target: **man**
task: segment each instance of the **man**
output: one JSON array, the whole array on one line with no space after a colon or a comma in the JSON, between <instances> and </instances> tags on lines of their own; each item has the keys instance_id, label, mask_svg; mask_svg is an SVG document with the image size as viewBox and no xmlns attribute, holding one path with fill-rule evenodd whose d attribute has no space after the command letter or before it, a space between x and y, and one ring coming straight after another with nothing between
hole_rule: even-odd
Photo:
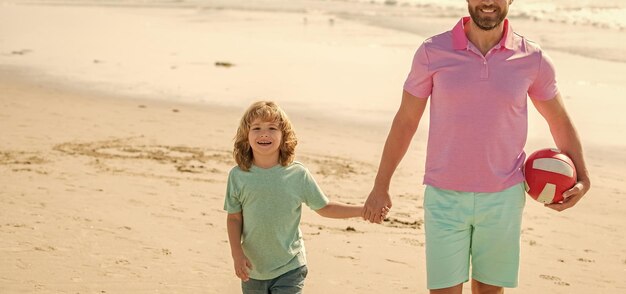
<instances>
[{"instance_id":1,"label":"man","mask_svg":"<svg viewBox=\"0 0 626 294\"><path fill-rule=\"evenodd\" d=\"M578 183L564 194L565 201L545 206L560 212L575 205L590 188L590 181L583 157L581 144L576 131L565 109L556 85L554 69L550 60L537 45L514 33L506 17L513 0L467 0L470 17L463 17L452 30L428 39L417 49L412 67L404 86L402 101L387 138L374 186L365 204L362 218L377 223L383 221L376 212L392 205L389 189L391 177L407 150L430 97L430 124L424 183L426 187L424 202L428 287L432 293L461 293L463 283L469 280L471 262L472 293L503 293L503 287L517 287L522 209L525 202L522 168L525 157L523 149L527 136L527 96L547 122L557 147L572 158L578 173Z\"/></svg>"}]
</instances>

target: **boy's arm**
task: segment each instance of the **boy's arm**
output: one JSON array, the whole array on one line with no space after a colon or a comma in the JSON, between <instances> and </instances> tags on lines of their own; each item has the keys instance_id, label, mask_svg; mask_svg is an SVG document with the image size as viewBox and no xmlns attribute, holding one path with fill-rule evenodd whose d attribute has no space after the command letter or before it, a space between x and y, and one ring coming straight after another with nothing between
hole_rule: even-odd
<instances>
[{"instance_id":1,"label":"boy's arm","mask_svg":"<svg viewBox=\"0 0 626 294\"><path fill-rule=\"evenodd\" d=\"M360 217L364 205L352 205L335 202L331 200L327 205L320 209L316 210L318 214L324 217L333 218L345 218ZM383 208L382 217L386 216L386 213L390 210L386 208Z\"/></svg>"},{"instance_id":2,"label":"boy's arm","mask_svg":"<svg viewBox=\"0 0 626 294\"><path fill-rule=\"evenodd\" d=\"M227 228L231 250L232 257L234 262L234 266L236 274L242 281L249 281L249 270L252 266L251 263L245 255L242 248L241 243L241 237L243 226L243 217L242 212L228 214L227 219Z\"/></svg>"}]
</instances>

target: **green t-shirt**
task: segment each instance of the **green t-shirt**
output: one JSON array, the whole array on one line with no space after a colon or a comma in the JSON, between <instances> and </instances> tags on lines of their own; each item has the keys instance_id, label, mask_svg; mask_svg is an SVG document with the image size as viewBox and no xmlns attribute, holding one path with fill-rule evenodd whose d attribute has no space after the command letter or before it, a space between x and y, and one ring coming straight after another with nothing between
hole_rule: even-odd
<instances>
[{"instance_id":1,"label":"green t-shirt","mask_svg":"<svg viewBox=\"0 0 626 294\"><path fill-rule=\"evenodd\" d=\"M249 274L251 278L259 280L273 279L289 271L306 264L304 244L299 226L301 215L302 202L312 209L317 210L327 205L329 201L317 184L306 167L297 161L287 166L277 165L267 169L260 168L253 165L248 172L241 170L238 166L230 170L224 208L229 213L236 213L242 211L243 217L242 249L253 265Z\"/></svg>"}]
</instances>

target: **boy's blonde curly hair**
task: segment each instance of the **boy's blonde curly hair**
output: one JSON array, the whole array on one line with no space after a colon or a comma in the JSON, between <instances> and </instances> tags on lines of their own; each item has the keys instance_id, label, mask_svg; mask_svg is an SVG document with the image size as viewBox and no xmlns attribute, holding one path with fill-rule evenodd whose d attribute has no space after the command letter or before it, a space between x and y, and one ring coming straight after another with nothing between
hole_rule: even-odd
<instances>
[{"instance_id":1,"label":"boy's blonde curly hair","mask_svg":"<svg viewBox=\"0 0 626 294\"><path fill-rule=\"evenodd\" d=\"M281 145L279 148L279 161L281 165L285 166L293 162L295 155L295 148L297 144L297 139L291 123L285 112L275 103L271 101L259 101L252 104L246 111L242 117L234 140L234 144L233 155L235 160L240 168L245 171L249 170L253 161L253 153L249 143L248 136L252 122L257 119L267 122L274 122L278 123L282 133Z\"/></svg>"}]
</instances>

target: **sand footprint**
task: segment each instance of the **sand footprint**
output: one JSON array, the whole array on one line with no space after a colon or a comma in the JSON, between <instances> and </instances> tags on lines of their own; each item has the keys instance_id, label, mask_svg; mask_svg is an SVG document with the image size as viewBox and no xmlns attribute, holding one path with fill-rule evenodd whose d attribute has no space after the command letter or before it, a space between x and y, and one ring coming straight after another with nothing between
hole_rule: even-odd
<instances>
[{"instance_id":1,"label":"sand footprint","mask_svg":"<svg viewBox=\"0 0 626 294\"><path fill-rule=\"evenodd\" d=\"M233 165L231 152L224 150L215 150L196 147L138 143L140 138L122 138L112 140L78 143L70 142L57 145L52 149L70 155L79 156L86 156L94 158L93 165L101 171L115 173L123 173L136 176L174 180L216 181L207 176L218 174L226 174Z\"/></svg>"},{"instance_id":2,"label":"sand footprint","mask_svg":"<svg viewBox=\"0 0 626 294\"><path fill-rule=\"evenodd\" d=\"M403 220L396 218L386 218L383 223L387 226L397 228L421 229L423 225L423 219L414 220L414 221L407 220Z\"/></svg>"},{"instance_id":3,"label":"sand footprint","mask_svg":"<svg viewBox=\"0 0 626 294\"><path fill-rule=\"evenodd\" d=\"M130 265L130 261L129 261L125 259L119 259L115 261L115 264L120 265Z\"/></svg>"},{"instance_id":4,"label":"sand footprint","mask_svg":"<svg viewBox=\"0 0 626 294\"><path fill-rule=\"evenodd\" d=\"M588 263L593 263L596 261L592 259L582 258L578 258L577 260L581 262Z\"/></svg>"},{"instance_id":5,"label":"sand footprint","mask_svg":"<svg viewBox=\"0 0 626 294\"><path fill-rule=\"evenodd\" d=\"M46 176L49 173L40 167L41 164L47 163L47 161L41 154L36 152L20 151L0 151L0 166L6 166L10 168L12 172L33 172L38 173Z\"/></svg>"},{"instance_id":6,"label":"sand footprint","mask_svg":"<svg viewBox=\"0 0 626 294\"><path fill-rule=\"evenodd\" d=\"M9 55L25 55L30 53L33 51L30 49L21 49L19 50L14 50L10 52L9 51Z\"/></svg>"},{"instance_id":7,"label":"sand footprint","mask_svg":"<svg viewBox=\"0 0 626 294\"><path fill-rule=\"evenodd\" d=\"M546 280L553 281L555 284L563 286L570 286L570 284L564 281L563 281L558 277L550 275L547 275L541 274L540 277L541 278Z\"/></svg>"},{"instance_id":8,"label":"sand footprint","mask_svg":"<svg viewBox=\"0 0 626 294\"><path fill-rule=\"evenodd\" d=\"M337 255L334 257L341 259L345 259L356 260L356 258L352 256L345 256Z\"/></svg>"},{"instance_id":9,"label":"sand footprint","mask_svg":"<svg viewBox=\"0 0 626 294\"><path fill-rule=\"evenodd\" d=\"M387 262L400 264L409 265L408 263L401 261L389 259L386 259Z\"/></svg>"},{"instance_id":10,"label":"sand footprint","mask_svg":"<svg viewBox=\"0 0 626 294\"><path fill-rule=\"evenodd\" d=\"M46 160L42 158L40 154L36 152L18 151L0 151L0 165L22 165L41 164L46 162Z\"/></svg>"},{"instance_id":11,"label":"sand footprint","mask_svg":"<svg viewBox=\"0 0 626 294\"><path fill-rule=\"evenodd\" d=\"M300 160L315 173L320 174L325 177L336 177L341 179L357 175L367 174L367 172L375 170L375 166L367 163L339 157L310 154L299 156L299 160Z\"/></svg>"},{"instance_id":12,"label":"sand footprint","mask_svg":"<svg viewBox=\"0 0 626 294\"><path fill-rule=\"evenodd\" d=\"M424 242L419 240L420 239L408 238L402 238L401 240L406 243L412 246L420 247L424 247L425 243Z\"/></svg>"}]
</instances>

